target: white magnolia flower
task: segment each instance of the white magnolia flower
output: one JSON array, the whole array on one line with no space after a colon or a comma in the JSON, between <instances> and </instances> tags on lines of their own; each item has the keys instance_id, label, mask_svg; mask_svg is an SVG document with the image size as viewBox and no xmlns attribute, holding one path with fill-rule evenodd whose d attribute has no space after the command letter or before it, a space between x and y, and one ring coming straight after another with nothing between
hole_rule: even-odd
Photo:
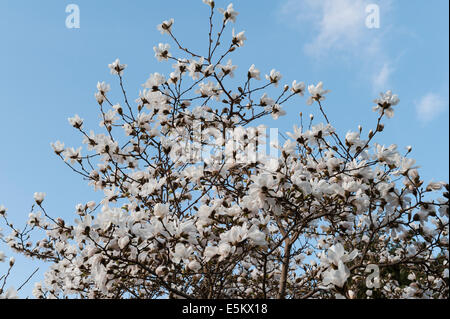
<instances>
[{"instance_id":1,"label":"white magnolia flower","mask_svg":"<svg viewBox=\"0 0 450 319\"><path fill-rule=\"evenodd\" d=\"M83 123L83 119L82 119L77 115L79 114L75 114L75 116L70 118L68 118L69 123L75 128L79 129L82 128Z\"/></svg>"},{"instance_id":2,"label":"white magnolia flower","mask_svg":"<svg viewBox=\"0 0 450 319\"><path fill-rule=\"evenodd\" d=\"M0 205L0 216L6 216L7 209L6 209L4 205ZM0 238L1 236L1 231L0 233Z\"/></svg>"},{"instance_id":3,"label":"white magnolia flower","mask_svg":"<svg viewBox=\"0 0 450 319\"><path fill-rule=\"evenodd\" d=\"M414 273L410 273L407 277L408 280L412 280L411 281L416 279L416 275Z\"/></svg>"},{"instance_id":4,"label":"white magnolia flower","mask_svg":"<svg viewBox=\"0 0 450 319\"><path fill-rule=\"evenodd\" d=\"M223 242L219 244L217 253L220 255L219 261L220 260L224 260L230 254L234 253L236 249L236 247L231 245L227 242Z\"/></svg>"},{"instance_id":5,"label":"white magnolia flower","mask_svg":"<svg viewBox=\"0 0 450 319\"><path fill-rule=\"evenodd\" d=\"M154 212L155 216L159 217L160 218L164 218L169 212L169 208L168 206L164 204L159 203L154 206Z\"/></svg>"},{"instance_id":6,"label":"white magnolia flower","mask_svg":"<svg viewBox=\"0 0 450 319\"><path fill-rule=\"evenodd\" d=\"M224 16L224 20L225 24L229 21L235 22L236 20L236 18L239 13L234 10L233 5L231 2L227 7L227 9L225 10L221 8L219 8L219 10Z\"/></svg>"},{"instance_id":7,"label":"white magnolia flower","mask_svg":"<svg viewBox=\"0 0 450 319\"><path fill-rule=\"evenodd\" d=\"M388 118L392 118L394 115L394 109L391 107L398 104L400 100L399 101L398 95L394 94L393 94L391 90L389 90L385 93L380 93L380 97L374 100L374 101L377 105L373 107L373 111L377 112L378 111L380 115L385 113Z\"/></svg>"},{"instance_id":8,"label":"white magnolia flower","mask_svg":"<svg viewBox=\"0 0 450 319\"><path fill-rule=\"evenodd\" d=\"M431 182L427 185L426 190L429 191L434 191L442 189L446 184L445 182Z\"/></svg>"},{"instance_id":9,"label":"white magnolia flower","mask_svg":"<svg viewBox=\"0 0 450 319\"><path fill-rule=\"evenodd\" d=\"M69 159L72 165L73 164L78 160L81 158L81 150L82 148L80 147L77 149L76 150L72 147L68 148L66 148L62 153L62 154L65 158L64 157L64 161L66 161L66 163Z\"/></svg>"},{"instance_id":10,"label":"white magnolia flower","mask_svg":"<svg viewBox=\"0 0 450 319\"><path fill-rule=\"evenodd\" d=\"M237 67L236 65L232 65L232 61L233 60L229 59L226 65L222 65L220 64L217 66L221 69L221 73L220 71L219 76L229 75L232 79L234 77L234 73L233 72Z\"/></svg>"},{"instance_id":11,"label":"white magnolia flower","mask_svg":"<svg viewBox=\"0 0 450 319\"><path fill-rule=\"evenodd\" d=\"M189 259L193 252L192 247L187 247L183 244L179 243L177 243L175 247L174 252L172 255L172 259L175 263L179 264L182 260L185 264L189 262Z\"/></svg>"},{"instance_id":12,"label":"white magnolia flower","mask_svg":"<svg viewBox=\"0 0 450 319\"><path fill-rule=\"evenodd\" d=\"M42 217L40 212L36 213L31 212L29 215L28 221L27 223L32 226L39 225L41 222Z\"/></svg>"},{"instance_id":13,"label":"white magnolia flower","mask_svg":"<svg viewBox=\"0 0 450 319\"><path fill-rule=\"evenodd\" d=\"M269 75L266 74L265 78L275 85L276 88L278 85L279 80L283 77L282 76L279 72L274 69L272 69Z\"/></svg>"},{"instance_id":14,"label":"white magnolia flower","mask_svg":"<svg viewBox=\"0 0 450 319\"><path fill-rule=\"evenodd\" d=\"M210 246L209 246L205 248L204 253L204 257L206 262L208 262L210 260L219 253L219 251L218 247Z\"/></svg>"},{"instance_id":15,"label":"white magnolia flower","mask_svg":"<svg viewBox=\"0 0 450 319\"><path fill-rule=\"evenodd\" d=\"M51 143L51 146L56 154L58 155L62 153L64 150L64 143L63 143L58 140L58 141L54 142L56 143Z\"/></svg>"},{"instance_id":16,"label":"white magnolia flower","mask_svg":"<svg viewBox=\"0 0 450 319\"><path fill-rule=\"evenodd\" d=\"M4 294L0 294L0 299L18 299L17 291L12 287L10 287Z\"/></svg>"},{"instance_id":17,"label":"white magnolia flower","mask_svg":"<svg viewBox=\"0 0 450 319\"><path fill-rule=\"evenodd\" d=\"M241 226L234 226L229 230L225 232L220 235L221 241L230 243L231 244L236 244L245 240L248 236L248 230L246 226L248 226L245 224Z\"/></svg>"},{"instance_id":18,"label":"white magnolia flower","mask_svg":"<svg viewBox=\"0 0 450 319\"><path fill-rule=\"evenodd\" d=\"M260 246L264 246L267 244L266 241L266 236L263 232L259 230L258 226L254 225L252 225L248 232L248 237L252 242L255 245Z\"/></svg>"},{"instance_id":19,"label":"white magnolia flower","mask_svg":"<svg viewBox=\"0 0 450 319\"><path fill-rule=\"evenodd\" d=\"M257 69L256 68L254 64L252 64L248 71L248 78L254 78L258 80L260 80L260 71Z\"/></svg>"},{"instance_id":20,"label":"white magnolia flower","mask_svg":"<svg viewBox=\"0 0 450 319\"><path fill-rule=\"evenodd\" d=\"M98 82L97 84L97 88L99 92L101 95L105 95L110 89L110 85L105 82Z\"/></svg>"},{"instance_id":21,"label":"white magnolia flower","mask_svg":"<svg viewBox=\"0 0 450 319\"><path fill-rule=\"evenodd\" d=\"M105 96L99 92L96 92L95 95L94 95L97 101L100 105L104 102L105 98Z\"/></svg>"},{"instance_id":22,"label":"white magnolia flower","mask_svg":"<svg viewBox=\"0 0 450 319\"><path fill-rule=\"evenodd\" d=\"M178 72L174 71L169 74L169 78L168 83L175 84L176 84L181 77L181 74Z\"/></svg>"},{"instance_id":23,"label":"white magnolia flower","mask_svg":"<svg viewBox=\"0 0 450 319\"><path fill-rule=\"evenodd\" d=\"M272 98L268 97L268 96L265 92L262 97L260 99L260 105L265 107L266 106L272 106L276 103L275 102Z\"/></svg>"},{"instance_id":24,"label":"white magnolia flower","mask_svg":"<svg viewBox=\"0 0 450 319\"><path fill-rule=\"evenodd\" d=\"M170 45L168 44L159 43L158 46L154 46L153 51L154 49L155 55L155 56L159 62L163 61L168 60L169 57L171 57L171 55L169 51L170 47Z\"/></svg>"},{"instance_id":25,"label":"white magnolia flower","mask_svg":"<svg viewBox=\"0 0 450 319\"><path fill-rule=\"evenodd\" d=\"M166 81L165 77L161 74L157 72L156 72L152 74L151 73L149 79L147 80L143 86L146 88L150 89L153 91L158 91L159 87L160 86L165 83L166 83Z\"/></svg>"},{"instance_id":26,"label":"white magnolia flower","mask_svg":"<svg viewBox=\"0 0 450 319\"><path fill-rule=\"evenodd\" d=\"M121 238L118 241L118 245L120 249L124 249L128 244L130 242L130 238L127 236L125 236Z\"/></svg>"},{"instance_id":27,"label":"white magnolia flower","mask_svg":"<svg viewBox=\"0 0 450 319\"><path fill-rule=\"evenodd\" d=\"M32 291L32 293L34 297L39 299L44 297L42 290L42 284L38 282L36 282Z\"/></svg>"},{"instance_id":28,"label":"white magnolia flower","mask_svg":"<svg viewBox=\"0 0 450 319\"><path fill-rule=\"evenodd\" d=\"M403 157L401 158L397 158L397 166L399 169L395 172L393 173L398 174L404 175L406 174L411 170L418 168L418 166L415 166L416 161L414 160L416 159ZM417 173L417 170L416 172L413 173Z\"/></svg>"},{"instance_id":29,"label":"white magnolia flower","mask_svg":"<svg viewBox=\"0 0 450 319\"><path fill-rule=\"evenodd\" d=\"M172 68L174 69L176 73L182 74L187 71L187 68L189 64L189 61L185 59L178 59L176 63L172 64Z\"/></svg>"},{"instance_id":30,"label":"white magnolia flower","mask_svg":"<svg viewBox=\"0 0 450 319\"><path fill-rule=\"evenodd\" d=\"M296 94L298 94L302 96L304 95L305 87L305 83L303 82L296 83L298 82L295 79L292 83L292 86L291 91Z\"/></svg>"},{"instance_id":31,"label":"white magnolia flower","mask_svg":"<svg viewBox=\"0 0 450 319\"><path fill-rule=\"evenodd\" d=\"M348 262L352 260L358 255L358 251L356 249L349 253L346 252L344 247L341 243L337 243L337 244L330 247L327 252L328 256L327 261L331 264L333 264L337 266L339 261L343 261L344 263Z\"/></svg>"},{"instance_id":32,"label":"white magnolia flower","mask_svg":"<svg viewBox=\"0 0 450 319\"><path fill-rule=\"evenodd\" d=\"M283 109L281 105L277 104L275 104L271 106L267 106L265 109L272 115L273 119L277 120L280 116L286 115L286 113Z\"/></svg>"},{"instance_id":33,"label":"white magnolia flower","mask_svg":"<svg viewBox=\"0 0 450 319\"><path fill-rule=\"evenodd\" d=\"M188 267L190 269L194 271L194 272L198 272L201 268L202 267L200 263L198 261L194 260L193 260L189 262Z\"/></svg>"},{"instance_id":34,"label":"white magnolia flower","mask_svg":"<svg viewBox=\"0 0 450 319\"><path fill-rule=\"evenodd\" d=\"M214 84L214 83L210 81L206 84L203 82L199 83L199 89L195 91L203 97L214 97L218 101L220 100L220 96L222 91L219 84L218 83Z\"/></svg>"},{"instance_id":35,"label":"white magnolia flower","mask_svg":"<svg viewBox=\"0 0 450 319\"><path fill-rule=\"evenodd\" d=\"M399 161L399 154L397 151L397 145L393 144L386 148L384 145L381 145L375 142L374 147L374 156L378 161L387 163L388 165L392 165Z\"/></svg>"},{"instance_id":36,"label":"white magnolia flower","mask_svg":"<svg viewBox=\"0 0 450 319\"><path fill-rule=\"evenodd\" d=\"M322 273L323 280L322 283L326 286L330 285L331 284L336 286L342 288L345 283L350 275L350 271L348 269L344 264L342 261L339 261L337 266L339 268L335 269L330 268Z\"/></svg>"},{"instance_id":37,"label":"white magnolia flower","mask_svg":"<svg viewBox=\"0 0 450 319\"><path fill-rule=\"evenodd\" d=\"M211 76L214 72L215 65L211 64L207 66L203 71L205 77Z\"/></svg>"},{"instance_id":38,"label":"white magnolia flower","mask_svg":"<svg viewBox=\"0 0 450 319\"><path fill-rule=\"evenodd\" d=\"M323 82L320 81L316 86L312 85L310 85L308 86L308 90L311 96L308 99L306 103L309 105L310 105L314 102L312 101L321 101L325 99L324 95L330 92L329 90L324 90L323 87Z\"/></svg>"},{"instance_id":39,"label":"white magnolia flower","mask_svg":"<svg viewBox=\"0 0 450 319\"><path fill-rule=\"evenodd\" d=\"M46 195L45 193L41 192L35 192L34 194L34 198L37 204L40 205L43 201Z\"/></svg>"},{"instance_id":40,"label":"white magnolia flower","mask_svg":"<svg viewBox=\"0 0 450 319\"><path fill-rule=\"evenodd\" d=\"M200 57L198 61L192 60L187 67L188 72L189 70L189 75L191 76L193 80L198 80L200 76L202 73L203 65L204 61L204 57Z\"/></svg>"},{"instance_id":41,"label":"white magnolia flower","mask_svg":"<svg viewBox=\"0 0 450 319\"><path fill-rule=\"evenodd\" d=\"M241 47L244 45L244 41L248 39L244 36L245 31L242 31L237 34L235 34L235 30L233 27L232 32L232 42L233 44L238 46Z\"/></svg>"},{"instance_id":42,"label":"white magnolia flower","mask_svg":"<svg viewBox=\"0 0 450 319\"><path fill-rule=\"evenodd\" d=\"M208 5L212 8L214 8L215 3L214 0L202 0L203 2L204 3Z\"/></svg>"},{"instance_id":43,"label":"white magnolia flower","mask_svg":"<svg viewBox=\"0 0 450 319\"><path fill-rule=\"evenodd\" d=\"M356 293L352 290L348 290L348 292L347 292L350 299L355 299L356 297Z\"/></svg>"},{"instance_id":44,"label":"white magnolia flower","mask_svg":"<svg viewBox=\"0 0 450 319\"><path fill-rule=\"evenodd\" d=\"M117 59L112 63L107 66L111 69L110 70L111 74L115 74L122 75L124 70L127 66L126 64L120 64L120 60L118 59Z\"/></svg>"},{"instance_id":45,"label":"white magnolia flower","mask_svg":"<svg viewBox=\"0 0 450 319\"><path fill-rule=\"evenodd\" d=\"M326 257L323 253L321 259L321 265L329 268L322 273L323 279L323 283L326 287L330 284L340 287L342 287L350 275L350 272L346 266L345 263L352 261L358 254L358 252L356 249L349 253L346 252L344 247L340 242L328 248Z\"/></svg>"},{"instance_id":46,"label":"white magnolia flower","mask_svg":"<svg viewBox=\"0 0 450 319\"><path fill-rule=\"evenodd\" d=\"M354 132L348 131L345 137L345 141L347 145L352 147L352 149L358 149L358 147L361 148L365 146L367 141L363 140L360 139L360 133L358 132Z\"/></svg>"},{"instance_id":47,"label":"white magnolia flower","mask_svg":"<svg viewBox=\"0 0 450 319\"><path fill-rule=\"evenodd\" d=\"M160 34L165 34L165 33L169 34L171 31L172 25L174 24L174 20L172 17L170 20L166 20L162 22L162 23L157 26L157 29L162 33Z\"/></svg>"}]
</instances>

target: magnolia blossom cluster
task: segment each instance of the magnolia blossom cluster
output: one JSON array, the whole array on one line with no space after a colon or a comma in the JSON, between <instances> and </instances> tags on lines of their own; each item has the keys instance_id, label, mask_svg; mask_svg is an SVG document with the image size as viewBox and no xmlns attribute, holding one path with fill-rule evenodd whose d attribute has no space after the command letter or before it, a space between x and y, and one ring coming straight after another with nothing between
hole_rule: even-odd
<instances>
[{"instance_id":1,"label":"magnolia blossom cluster","mask_svg":"<svg viewBox=\"0 0 450 319\"><path fill-rule=\"evenodd\" d=\"M4 209L2 216L12 233L2 239L15 251L51 263L44 279L35 285L33 292L36 298L62 298L69 296L86 298L448 298L449 185L442 182L424 183L414 161L394 145L378 145L374 138L384 129L384 117L392 117L399 99L389 91L376 100L374 110L380 113L375 128L367 132L361 128L341 136L328 120L323 105L327 92L322 83L306 85L303 81L281 85L282 74L274 69L264 76L253 64L243 74L243 84L236 85L240 72L230 56L247 41L244 31L232 31L229 43L223 38L228 25L235 22L238 14L231 3L226 9L219 9L219 28L213 23L216 11L214 1L202 1L210 7L209 50L202 54L188 49L173 35L176 26L174 18L163 22L156 29L172 39L179 55L172 52L169 44L159 44L154 48L156 60L171 63L170 75L151 73L133 103L127 96L123 79L126 65L117 60L108 66L112 74L118 78L118 88L123 94L122 102L108 98L111 85L99 81L95 95L101 116L101 133L86 130L78 114L68 121L82 136L86 149L70 147L59 141L52 143L54 153L104 195L100 203L90 202L75 206L76 224L50 216L43 207L45 193L35 193L35 209L30 213L27 226L21 230L9 222ZM293 98L302 98L306 93L306 107L318 107L324 116L324 122L303 123L303 116L283 143L271 145L281 155L277 157L254 152L263 141L254 121L270 116L275 120L286 113L284 106ZM376 287L367 284L367 269L375 265L379 271ZM40 240L31 241L30 232L43 234ZM196 158L185 154L203 154Z\"/></svg>"},{"instance_id":2,"label":"magnolia blossom cluster","mask_svg":"<svg viewBox=\"0 0 450 319\"><path fill-rule=\"evenodd\" d=\"M16 289L13 287L6 288L7 280L13 267L15 263L15 258L10 256L9 261L9 268L6 274L2 275L0 273L0 299L14 299L18 298ZM0 205L0 217L2 217L6 215L6 208L2 205ZM2 263L6 261L6 256L4 252L0 250L0 263ZM0 241L3 237L2 228L0 228Z\"/></svg>"}]
</instances>

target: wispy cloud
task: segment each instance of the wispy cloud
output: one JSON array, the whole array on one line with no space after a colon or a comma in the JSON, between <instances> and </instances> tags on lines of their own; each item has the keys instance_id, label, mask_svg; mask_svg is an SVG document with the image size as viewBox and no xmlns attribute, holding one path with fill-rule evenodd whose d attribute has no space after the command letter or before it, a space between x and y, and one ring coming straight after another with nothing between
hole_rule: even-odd
<instances>
[{"instance_id":1,"label":"wispy cloud","mask_svg":"<svg viewBox=\"0 0 450 319\"><path fill-rule=\"evenodd\" d=\"M313 36L311 40L305 44L305 52L314 56L330 53L330 51L340 50L348 52L357 50L359 55L362 47L366 47L368 52L375 52L373 43L380 43L373 38L378 36L365 25L367 15L366 10L371 1L365 0L286 0L282 6L280 11L281 15L290 17L289 21L293 21L303 28L306 23L313 28ZM384 0L382 5L383 11L387 11L390 6L388 1Z\"/></svg>"},{"instance_id":2,"label":"wispy cloud","mask_svg":"<svg viewBox=\"0 0 450 319\"><path fill-rule=\"evenodd\" d=\"M322 3L317 9L323 14L317 22L318 31L316 36L313 41L305 45L306 52L312 54L319 54L327 50L334 49L345 50L351 47L357 47L363 39L364 13L364 1L360 0L353 1L351 0L327 0L329 1L315 2L317 8L317 3Z\"/></svg>"},{"instance_id":3,"label":"wispy cloud","mask_svg":"<svg viewBox=\"0 0 450 319\"><path fill-rule=\"evenodd\" d=\"M308 32L309 38L304 46L304 52L311 57L320 59L329 56L335 57L339 55L349 58L355 63L359 63L366 72L372 81L374 91L378 91L386 86L394 70L390 63L391 59L385 49L386 47L384 39L389 27L383 17L391 8L390 0L377 0L380 10L381 29L371 29L367 27L366 22L368 14L365 9L374 1L361 0L286 0L282 6L279 13L284 19L303 32Z\"/></svg>"},{"instance_id":4,"label":"wispy cloud","mask_svg":"<svg viewBox=\"0 0 450 319\"><path fill-rule=\"evenodd\" d=\"M385 63L379 71L379 72L374 75L373 80L373 89L377 91L386 91L389 84L389 78L393 71L393 68L387 63Z\"/></svg>"},{"instance_id":5,"label":"wispy cloud","mask_svg":"<svg viewBox=\"0 0 450 319\"><path fill-rule=\"evenodd\" d=\"M417 116L420 121L425 124L430 122L446 109L446 106L448 109L448 100L444 99L441 95L431 92L422 97L416 104L416 110Z\"/></svg>"}]
</instances>

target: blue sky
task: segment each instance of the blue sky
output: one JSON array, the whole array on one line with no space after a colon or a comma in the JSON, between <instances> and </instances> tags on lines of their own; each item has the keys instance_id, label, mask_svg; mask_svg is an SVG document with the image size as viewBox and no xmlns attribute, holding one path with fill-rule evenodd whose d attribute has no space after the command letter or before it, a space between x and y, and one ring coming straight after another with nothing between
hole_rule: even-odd
<instances>
[{"instance_id":1,"label":"blue sky","mask_svg":"<svg viewBox=\"0 0 450 319\"><path fill-rule=\"evenodd\" d=\"M169 74L171 64L156 62L152 46L171 41L156 30L156 25L170 18L175 18L174 32L188 47L205 52L208 28L208 8L201 1L135 0L84 0L62 1L0 0L0 57L1 65L0 90L0 205L5 205L12 220L23 224L32 205L34 192L46 192L45 208L54 216L63 216L72 222L75 204L100 198L81 178L70 170L52 152L50 143L60 139L68 146L81 146L81 138L67 122L67 118L77 114L85 119L85 126L98 130L99 115L94 96L97 81L107 81L117 90L116 82L106 66L117 58L128 65L124 78L129 96L134 98L150 73L157 72ZM397 144L400 149L413 145L412 156L421 167L420 173L426 181L449 180L449 97L448 0L421 1L357 0L298 0L254 1L234 0L234 7L239 13L235 27L237 31L245 30L248 41L231 59L239 66L235 77L245 76L248 68L253 63L265 74L274 68L280 71L286 84L296 80L311 84L323 81L325 88L331 90L324 104L331 122L343 134L361 124L366 132L375 125L376 115L371 109L379 92L391 89L400 96L394 119L385 120L385 131L376 141L383 144ZM265 125L278 128L282 133L298 123L298 113L318 113L302 98L290 103L285 109L289 113L278 121L266 120ZM17 287L34 270L33 263L18 257L14 277L9 281ZM68 29L65 25L66 16L65 7L71 3L78 5L80 12L80 29ZM367 4L377 4L380 10L380 27L369 29L365 24ZM32 283L23 287L22 296L31 295ZM226 7L228 2L217 0L216 7ZM42 270L34 279L41 279ZM6 265L0 265L1 274Z\"/></svg>"}]
</instances>

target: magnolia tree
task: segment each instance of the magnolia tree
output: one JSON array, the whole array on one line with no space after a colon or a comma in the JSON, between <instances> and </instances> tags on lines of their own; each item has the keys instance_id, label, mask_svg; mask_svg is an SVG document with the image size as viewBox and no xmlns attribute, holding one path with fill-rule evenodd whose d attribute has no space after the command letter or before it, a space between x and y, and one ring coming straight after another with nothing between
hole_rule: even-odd
<instances>
[{"instance_id":1,"label":"magnolia tree","mask_svg":"<svg viewBox=\"0 0 450 319\"><path fill-rule=\"evenodd\" d=\"M246 40L245 33L232 31L228 41L225 31L238 15L231 4L220 12L217 27L214 0L202 0L210 7L208 51L203 53L186 48L174 34L174 19L165 21L156 28L171 39L179 54L171 53L169 43L154 46L155 56L161 62L172 62L172 72L167 76L156 73L150 75L134 104L127 96L123 80L126 65L117 60L109 65L110 72L117 76L119 92L124 96L120 103L109 98L110 84L98 82L96 95L104 133L89 132L77 114L68 121L82 135L87 149L67 147L59 141L52 144L53 150L71 169L85 178L93 188L105 193L100 203L77 204L75 225L51 216L43 207L45 193L36 193L34 207L24 228L18 228L8 220L6 209L1 209L4 225L12 232L1 240L16 252L51 263L43 281L35 284L34 297L42 298L316 298L449 298L448 259L449 216L448 185L442 182L423 184L414 160L401 153L396 145L384 146L374 142L375 136L383 131L384 120L393 116L399 98L389 90L374 101L377 114L375 127L365 134L362 128L340 137L324 111L325 90L322 83L308 86L307 104L317 108L325 123L314 123L314 118L304 119L300 113L299 123L282 143L268 141L264 126L256 126L256 120L271 116L275 119L285 114L283 107L289 100L304 96L306 84L294 80L291 85L280 85L281 74L273 69L264 78L252 64L239 86L233 78L237 66L229 58ZM265 149L270 146L279 156L267 155ZM269 97L268 90L280 90ZM9 294L1 287L2 296Z\"/></svg>"}]
</instances>

